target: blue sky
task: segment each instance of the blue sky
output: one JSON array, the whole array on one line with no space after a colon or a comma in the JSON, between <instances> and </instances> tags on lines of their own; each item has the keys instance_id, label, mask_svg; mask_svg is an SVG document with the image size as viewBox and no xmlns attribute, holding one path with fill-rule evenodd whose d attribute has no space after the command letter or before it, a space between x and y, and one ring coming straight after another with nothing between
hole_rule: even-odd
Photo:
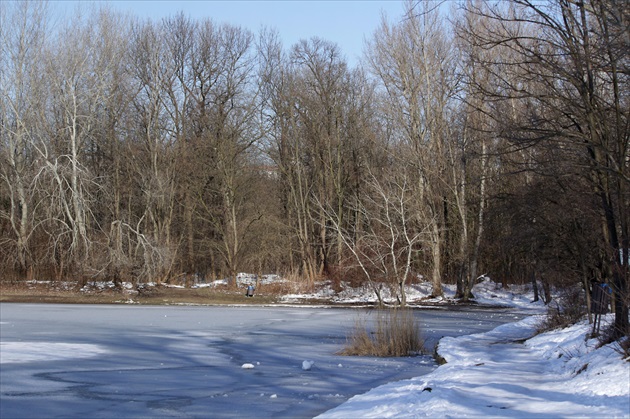
<instances>
[{"instance_id":1,"label":"blue sky","mask_svg":"<svg viewBox=\"0 0 630 419\"><path fill-rule=\"evenodd\" d=\"M380 23L381 11L385 12L390 20L399 19L403 11L403 2L399 0L365 0L345 1L341 0L315 1L298 0L272 1L259 0L255 1L172 1L137 1L118 0L109 2L115 10L125 11L142 18L160 19L182 11L187 15L194 18L210 17L217 22L226 22L238 25L256 32L264 25L277 29L287 48L301 39L316 36L337 43L346 57L350 65L355 65L363 51L364 37L369 37Z\"/></svg>"}]
</instances>

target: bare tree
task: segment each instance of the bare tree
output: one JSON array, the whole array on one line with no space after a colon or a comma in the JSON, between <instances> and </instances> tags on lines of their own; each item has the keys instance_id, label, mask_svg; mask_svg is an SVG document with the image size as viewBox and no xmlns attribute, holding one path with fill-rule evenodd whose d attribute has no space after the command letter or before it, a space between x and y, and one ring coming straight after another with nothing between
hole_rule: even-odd
<instances>
[{"instance_id":1,"label":"bare tree","mask_svg":"<svg viewBox=\"0 0 630 419\"><path fill-rule=\"evenodd\" d=\"M353 223L351 210L348 205L351 197L359 193L362 182L362 173L374 134L369 118L373 89L362 72L350 72L336 45L320 39L304 40L293 46L290 54L285 54L280 44L272 38L266 43L263 80L264 84L267 135L269 139L269 155L279 169L288 219L295 234L299 270L311 281L320 275L329 273L332 267L340 262L343 245L341 237L326 227L330 222L343 226ZM312 202L318 202L331 211L326 212Z\"/></svg>"},{"instance_id":2,"label":"bare tree","mask_svg":"<svg viewBox=\"0 0 630 419\"><path fill-rule=\"evenodd\" d=\"M109 81L108 77L111 63L115 62L120 51L109 47L110 38L106 32L111 28L105 13L86 19L80 16L57 33L55 39L68 48L59 49L50 42L42 43L31 37L38 32L22 31L21 42L23 46L22 58L34 59L26 65L16 62L20 81L18 88L28 85L33 103L37 103L37 113L32 113L33 107L21 99L19 105L22 112L30 107L31 117L28 121L15 119L18 136L23 145L28 144L29 151L23 148L20 154L31 160L31 169L35 171L32 183L42 204L38 222L45 225L44 233L48 235L49 260L54 265L58 278L88 260L91 244L89 223L92 218L91 209L91 196L96 187L93 177L85 163L86 155L97 124L98 109L102 104ZM43 24L37 8L33 9L36 13L29 17L29 4L24 3L22 25L30 25L35 30ZM24 195L24 184L21 180L17 182L17 196ZM22 215L28 216L29 206L23 198L18 198L24 201ZM20 163L13 159L14 174ZM23 242L24 236L21 232L19 241Z\"/></svg>"},{"instance_id":3,"label":"bare tree","mask_svg":"<svg viewBox=\"0 0 630 419\"><path fill-rule=\"evenodd\" d=\"M41 126L37 123L44 86L42 78L43 51L45 46L46 22L46 4L31 2L10 2L0 5L0 121L2 129L0 135L0 178L7 192L8 206L0 208L0 218L7 220L10 226L10 235L3 237L0 244L9 256L7 269L16 268L19 276L32 277L34 261L30 243L37 225L36 209L39 198L35 190L34 180L38 162L38 156L33 146L41 134L38 130Z\"/></svg>"},{"instance_id":4,"label":"bare tree","mask_svg":"<svg viewBox=\"0 0 630 419\"><path fill-rule=\"evenodd\" d=\"M303 158L305 146L300 137L300 120L297 106L295 105L294 94L296 83L296 76L277 37L273 33L268 35L260 47L263 63L261 70L262 87L265 93L265 101L263 123L265 130L268 154L277 167L282 184L282 193L281 198L285 209L286 221L293 233L286 239L297 242L287 250L292 253L290 270L301 273L311 280L315 278L317 271L317 262L311 242L310 213L310 195L312 187ZM296 267L293 262L294 258L298 260Z\"/></svg>"},{"instance_id":5,"label":"bare tree","mask_svg":"<svg viewBox=\"0 0 630 419\"><path fill-rule=\"evenodd\" d=\"M481 64L489 54L505 56L511 53L506 49L488 50L469 42L471 30L493 30L492 25L481 17L464 9L463 13L456 15L455 26L460 64L459 69L462 85L459 95L461 102L458 135L459 141L449 143L450 166L461 173L453 175L455 205L461 226L458 260L459 267L456 296L465 300L473 297L472 288L479 275L482 241L484 234L492 179L500 179L503 168L497 156L497 139L494 120L491 116L493 109L493 102L487 92L493 91L496 86L494 73L502 71L498 68L490 68Z\"/></svg>"},{"instance_id":6,"label":"bare tree","mask_svg":"<svg viewBox=\"0 0 630 419\"><path fill-rule=\"evenodd\" d=\"M207 178L194 188L196 213L208 223L217 238L209 243L222 262L228 276L234 280L244 261L244 252L249 241L253 241L252 226L260 218L260 214L250 205L254 196L251 168L255 163L251 153L260 136L256 122L256 85L254 77L253 33L232 25L215 25L209 19L200 24L191 67L195 82L191 87L194 109L192 114L197 120L193 132L201 151L201 160L197 160L200 165L207 167Z\"/></svg>"},{"instance_id":7,"label":"bare tree","mask_svg":"<svg viewBox=\"0 0 630 419\"><path fill-rule=\"evenodd\" d=\"M176 246L172 240L172 228L176 203L175 164L174 159L176 139L174 133L173 120L169 119L168 98L168 87L174 83L176 69L169 56L163 41L165 38L164 27L150 22L138 24L133 28L131 66L137 86L133 101L135 119L132 130L132 141L127 144L128 161L130 175L133 180L134 195L128 197L133 203L117 225L127 227L126 233L133 244L128 249L130 259L136 261L137 273L141 280L146 279L161 281L169 277L176 251Z\"/></svg>"},{"instance_id":8,"label":"bare tree","mask_svg":"<svg viewBox=\"0 0 630 419\"><path fill-rule=\"evenodd\" d=\"M399 164L405 165L413 176L418 207L416 208L429 232L424 242L430 253L431 277L434 295L442 295L441 285L443 269L446 224L444 210L449 186L446 162L447 144L451 139L452 133L447 122L457 87L453 53L438 10L429 2L410 3L407 6L406 16L399 24L391 25L384 19L368 46L368 59L371 70L378 78L386 93L384 111L394 127L397 146L404 149Z\"/></svg>"},{"instance_id":9,"label":"bare tree","mask_svg":"<svg viewBox=\"0 0 630 419\"><path fill-rule=\"evenodd\" d=\"M340 236L343 242L364 274L380 305L384 304L381 287L385 284L394 285L399 305L404 307L407 303L405 288L413 274L413 261L420 249L420 244L423 236L429 233L425 230L418 230L422 225L415 210L416 206L412 196L414 191L404 170L393 169L380 179L371 174L367 183L367 190L361 201L355 202L356 211L360 213L366 225L359 230L346 228L339 224L334 217L330 217L332 227Z\"/></svg>"},{"instance_id":10,"label":"bare tree","mask_svg":"<svg viewBox=\"0 0 630 419\"><path fill-rule=\"evenodd\" d=\"M516 103L518 113L495 115L501 135L517 147L554 148L573 164L569 170L589 180L593 195L600 201L601 228L606 258L604 269L615 291L616 337L628 334L628 186L628 152L629 148L628 111L628 4L616 1L578 2L563 0L540 2L515 0L506 5L470 5L470 10L491 22L498 29L490 31L475 31L473 41L483 48L508 48L513 52L502 73L494 73L501 89L492 98L508 107ZM492 66L506 59L494 55L484 64Z\"/></svg>"}]
</instances>

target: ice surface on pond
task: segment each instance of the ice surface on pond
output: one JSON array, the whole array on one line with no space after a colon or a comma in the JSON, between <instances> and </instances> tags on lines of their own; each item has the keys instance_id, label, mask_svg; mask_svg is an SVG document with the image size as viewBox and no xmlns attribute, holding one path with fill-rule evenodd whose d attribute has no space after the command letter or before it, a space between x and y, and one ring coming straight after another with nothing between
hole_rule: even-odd
<instances>
[{"instance_id":1,"label":"ice surface on pond","mask_svg":"<svg viewBox=\"0 0 630 419\"><path fill-rule=\"evenodd\" d=\"M436 367L431 357L379 359L371 357L344 357L336 354L346 342L346 335L354 326L358 317L371 317L370 311L325 308L185 307L50 305L13 304L0 303L0 341L3 345L0 373L0 418L42 416L107 418L114 417L165 417L174 416L207 417L211 411L214 417L312 417L336 406L353 396L385 383L426 374ZM494 311L477 313L429 311L417 313L430 341L436 342L440 337L460 334L459 330L482 331L511 320L515 314ZM315 363L309 372L301 368L304 360ZM42 359L32 359L33 353L46 354ZM243 364L251 364L256 368L243 370ZM35 343L29 352L24 350L31 343Z\"/></svg>"},{"instance_id":2,"label":"ice surface on pond","mask_svg":"<svg viewBox=\"0 0 630 419\"><path fill-rule=\"evenodd\" d=\"M439 341L438 353L449 362L438 368L431 357L378 359L370 357L343 357L335 355L346 342L346 335L359 320L373 320L373 311L318 308L161 307L0 304L0 417L28 418L38 416L73 418L152 417L212 417L276 417L309 418L322 413L322 417L558 417L575 416L598 417L630 417L630 362L624 362L614 344L600 347L595 340L585 338L591 327L586 323L533 337L537 317L525 317L544 310L542 303L531 304L532 295L525 287L505 289L483 277L473 290L478 302L513 308L509 310L440 308L415 312L430 352ZM431 289L419 283L416 296L423 296ZM607 315L603 323L610 323L614 317ZM447 300L454 291L446 287Z\"/></svg>"}]
</instances>

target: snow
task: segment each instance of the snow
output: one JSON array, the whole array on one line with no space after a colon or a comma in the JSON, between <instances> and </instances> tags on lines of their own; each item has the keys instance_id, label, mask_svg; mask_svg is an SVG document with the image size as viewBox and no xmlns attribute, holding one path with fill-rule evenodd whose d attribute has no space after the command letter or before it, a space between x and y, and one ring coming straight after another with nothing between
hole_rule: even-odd
<instances>
[{"instance_id":1,"label":"snow","mask_svg":"<svg viewBox=\"0 0 630 419\"><path fill-rule=\"evenodd\" d=\"M427 375L378 387L365 394L353 397L347 402L317 418L337 418L360 417L370 418L421 417L475 417L494 418L515 417L520 418L541 417L589 417L630 418L630 359L623 360L615 343L599 347L597 339L586 339L591 327L584 321L565 329L553 331L534 336L541 316L530 316L520 321L500 326L489 332L464 336L443 338L439 343L438 353L448 362ZM611 322L614 318L609 314L602 322Z\"/></svg>"},{"instance_id":2,"label":"snow","mask_svg":"<svg viewBox=\"0 0 630 419\"><path fill-rule=\"evenodd\" d=\"M261 275L259 276L255 274L241 272L236 275L236 283L238 287L245 287L249 285L262 284L283 283L288 281L275 274ZM227 286L230 281L226 278L214 280L210 282L206 282L199 278L195 278L195 283L194 288L218 287Z\"/></svg>"},{"instance_id":3,"label":"snow","mask_svg":"<svg viewBox=\"0 0 630 419\"><path fill-rule=\"evenodd\" d=\"M268 406L290 403L289 394L282 386L265 387L267 374L278 379L269 366L274 355L277 368L287 368L286 379L292 388L304 387L308 391L294 392L302 397L300 403L334 407L317 418L482 417L486 418L581 417L630 418L630 358L624 359L618 344L600 345L597 339L588 338L592 326L585 320L567 328L536 334L545 309L542 302L532 303L533 295L528 286L512 286L507 289L483 276L473 289L476 304L509 307L518 321L501 325L487 332L458 336L454 335L475 332L453 323L458 333L440 339L436 351L447 362L424 375L375 387L344 402L347 397L326 388L324 377L337 371L345 378L350 378L353 360L326 359L321 353L325 346L322 342L316 350L303 344L298 348L287 347L296 363L277 358L272 348L257 350L250 345L279 339L275 330L292 339L290 329L280 329L289 321L304 321L314 315L293 311L285 316L269 317L259 322L271 325L257 332L255 341L245 340L249 335L235 335L230 339L252 355L237 363L243 370L256 369L253 373L245 371L245 379L256 383L256 403ZM225 383L230 380L241 386L230 366L235 360L219 336L202 329L172 336L138 323L135 330L143 332L138 342L130 343L129 349L147 351L147 372L134 378L130 375L124 376L131 382L153 379L163 383L162 372L175 367L200 374L220 368L224 373L222 380L205 384L218 386L210 396L200 395L196 400L221 405L216 412L228 412L236 405L228 400ZM38 340L0 341L0 364L6 372L9 367L22 368L26 365L51 361L84 362L102 357L119 356L103 336L103 344L52 341L42 332ZM64 380L55 379L40 387L42 392L58 391L60 401L67 397L64 383L83 383L114 394L114 380L104 377L102 383L88 372L68 369L56 374L68 377ZM354 289L346 285L341 294L334 294L328 286L314 294L294 294L285 298L285 302L298 302L304 299L333 299L336 303L373 303L374 297L368 288ZM415 305L449 303L455 294L454 286L444 285L445 297L431 298L431 285L425 282L408 286L408 299ZM14 399L27 392L27 384L48 374L43 373L28 379L15 369L17 375L16 384L3 383L3 391ZM152 328L160 321L168 322L166 331L188 320L176 310L159 317L156 312L148 324ZM302 326L302 332L313 334L333 348L333 340L326 340L320 319L317 327ZM226 327L237 333L252 328L236 315ZM182 400L197 391L186 375L186 388L182 387ZM149 351L158 350L148 341L160 343L165 353L178 355L161 358ZM369 362L394 370L398 361L381 359ZM137 368L139 359L129 358L129 369L119 368L118 375ZM297 372L299 360L312 356L318 362L316 370L312 360L302 361L303 376ZM139 416L147 414L137 402L129 414ZM18 323L2 320L2 329L5 334ZM193 404L189 413L195 417L205 415ZM613 321L613 315L603 316L602 328ZM207 349L218 345L225 350L213 353ZM238 280L251 281L256 279L243 274ZM153 404L176 402L156 398ZM327 324L337 324L340 320L331 316ZM254 407L241 412L246 416L256 411ZM326 392L315 392L314 383ZM264 362L244 362L253 358ZM269 410L277 415L285 410ZM41 407L56 406L52 401ZM112 411L103 409L102 417ZM160 360L159 367L150 365ZM193 380L206 380L201 375Z\"/></svg>"},{"instance_id":4,"label":"snow","mask_svg":"<svg viewBox=\"0 0 630 419\"><path fill-rule=\"evenodd\" d=\"M473 288L474 300L477 304L491 306L517 308L521 311L534 312L540 312L545 309L543 301L533 303L534 295L530 285L512 285L507 289L485 276L481 276ZM317 292L312 293L288 294L282 297L282 301L286 303L294 303L302 301L329 301L340 304L351 304L355 306L363 304L370 305L376 303L376 298L371 288L365 285L356 288L344 283L342 285L342 291L338 293L334 292L330 283L319 285ZM455 303L456 286L451 284L442 284L443 295L439 297L432 297L433 288L431 283L425 281L405 286L405 290L407 301L410 306L421 307L427 305L432 306L447 303ZM388 303L396 303L396 298L389 288L382 288L383 299Z\"/></svg>"},{"instance_id":5,"label":"snow","mask_svg":"<svg viewBox=\"0 0 630 419\"><path fill-rule=\"evenodd\" d=\"M97 356L107 351L97 345L89 344L78 344L47 342L0 342L0 364L36 362L41 361L50 361L68 359L77 359Z\"/></svg>"}]
</instances>

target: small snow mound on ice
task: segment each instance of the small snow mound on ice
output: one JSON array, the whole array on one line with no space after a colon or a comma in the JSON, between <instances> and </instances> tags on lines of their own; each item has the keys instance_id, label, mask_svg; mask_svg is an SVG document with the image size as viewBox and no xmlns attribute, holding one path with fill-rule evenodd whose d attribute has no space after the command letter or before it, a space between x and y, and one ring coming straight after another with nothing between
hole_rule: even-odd
<instances>
[{"instance_id":1,"label":"small snow mound on ice","mask_svg":"<svg viewBox=\"0 0 630 419\"><path fill-rule=\"evenodd\" d=\"M246 363L242 365L242 368L245 369L252 369L256 367L252 364L250 363Z\"/></svg>"},{"instance_id":2,"label":"small snow mound on ice","mask_svg":"<svg viewBox=\"0 0 630 419\"><path fill-rule=\"evenodd\" d=\"M312 370L311 369L314 364L314 361L310 361L304 360L302 364L302 369L306 371Z\"/></svg>"}]
</instances>

